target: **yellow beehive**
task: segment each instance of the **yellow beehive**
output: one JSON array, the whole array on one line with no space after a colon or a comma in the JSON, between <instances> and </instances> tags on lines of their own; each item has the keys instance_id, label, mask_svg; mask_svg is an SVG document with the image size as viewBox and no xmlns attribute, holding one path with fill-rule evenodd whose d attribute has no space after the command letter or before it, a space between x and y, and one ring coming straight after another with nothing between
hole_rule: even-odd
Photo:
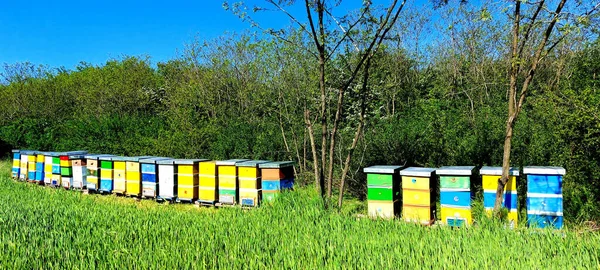
<instances>
[{"instance_id":1,"label":"yellow beehive","mask_svg":"<svg viewBox=\"0 0 600 270\"><path fill-rule=\"evenodd\" d=\"M199 163L199 200L203 202L212 203L216 202L218 199L218 181L216 163L215 161L207 161Z\"/></svg>"},{"instance_id":2,"label":"yellow beehive","mask_svg":"<svg viewBox=\"0 0 600 270\"><path fill-rule=\"evenodd\" d=\"M250 160L252 161L247 161L236 164L238 172L239 188L239 200L242 206L251 206L253 207L258 206L261 199L261 169L258 168L260 164L268 163L270 161L262 160Z\"/></svg>"},{"instance_id":3,"label":"yellow beehive","mask_svg":"<svg viewBox=\"0 0 600 270\"><path fill-rule=\"evenodd\" d=\"M198 175L199 169L199 164L209 160L203 159L178 159L174 161L175 166L177 166L177 185L178 189L177 192L179 201L187 201L191 202L197 200L199 191L198 189L199 179Z\"/></svg>"},{"instance_id":4,"label":"yellow beehive","mask_svg":"<svg viewBox=\"0 0 600 270\"><path fill-rule=\"evenodd\" d=\"M113 157L113 186L114 184L113 191L114 193L123 194L125 194L126 190L126 160L125 162L126 157Z\"/></svg>"},{"instance_id":5,"label":"yellow beehive","mask_svg":"<svg viewBox=\"0 0 600 270\"><path fill-rule=\"evenodd\" d=\"M497 188L498 188L498 181L501 177L502 173L502 167L493 167L485 166L480 169L480 174L482 178L482 184L484 192L484 205L486 212L491 216L495 204ZM517 197L517 188L516 184L519 173L519 170L515 168L510 168L508 181L504 189L504 200L503 207L508 209L507 219L510 223L511 227L516 227L518 222Z\"/></svg>"},{"instance_id":6,"label":"yellow beehive","mask_svg":"<svg viewBox=\"0 0 600 270\"><path fill-rule=\"evenodd\" d=\"M126 157L126 171L125 175L126 181L126 194L132 196L141 196L142 189L141 169L141 165L139 162L140 159L150 158L153 156L138 156L134 157Z\"/></svg>"},{"instance_id":7,"label":"yellow beehive","mask_svg":"<svg viewBox=\"0 0 600 270\"><path fill-rule=\"evenodd\" d=\"M402 216L405 221L412 222L417 222L422 224L431 225L435 220L436 209L435 174L435 169L431 168L413 167L409 167L399 172L402 178L402 189L403 199Z\"/></svg>"},{"instance_id":8,"label":"yellow beehive","mask_svg":"<svg viewBox=\"0 0 600 270\"><path fill-rule=\"evenodd\" d=\"M236 165L237 164L248 160L246 159L233 159L229 160L221 161L216 161L218 178L219 179L218 184L219 202L223 204L237 204L239 196L238 192L238 173Z\"/></svg>"}]
</instances>

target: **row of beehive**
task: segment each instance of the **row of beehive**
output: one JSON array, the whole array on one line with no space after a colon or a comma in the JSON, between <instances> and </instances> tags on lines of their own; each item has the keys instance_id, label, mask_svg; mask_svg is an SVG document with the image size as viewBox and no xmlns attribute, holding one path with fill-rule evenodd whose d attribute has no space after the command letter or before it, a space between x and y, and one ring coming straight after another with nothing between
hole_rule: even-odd
<instances>
[{"instance_id":1,"label":"row of beehive","mask_svg":"<svg viewBox=\"0 0 600 270\"><path fill-rule=\"evenodd\" d=\"M281 190L292 189L294 184L293 162L287 161L275 162L259 160L236 159L221 161L213 161L205 159L179 159L145 156L129 157L101 154L89 154L85 151L57 152L44 152L25 150L13 150L13 158L12 177L56 187L61 186L68 189L76 189L102 193L112 193L139 197L204 203L209 204L240 204L244 206L257 206L261 200L272 201Z\"/></svg>"},{"instance_id":2,"label":"row of beehive","mask_svg":"<svg viewBox=\"0 0 600 270\"><path fill-rule=\"evenodd\" d=\"M407 221L431 224L436 221L436 213L437 191L439 187L440 217L442 224L453 226L462 226L472 223L471 205L473 195L472 180L478 175L474 166L448 166L437 169L412 167L401 170L402 166L373 166L363 169L367 176L367 188L368 210L370 216L387 218L400 215L400 202L402 198L402 218ZM549 167L529 166L522 169L527 179L527 226L545 227L550 226L561 228L563 223L562 180L565 170L559 167ZM479 171L482 181L485 212L491 215L495 202L498 183L503 168L483 166ZM508 218L512 226L516 226L518 218L517 207L517 195L516 182L520 172L512 167L509 171L509 180L504 190L503 205L508 211Z\"/></svg>"}]
</instances>

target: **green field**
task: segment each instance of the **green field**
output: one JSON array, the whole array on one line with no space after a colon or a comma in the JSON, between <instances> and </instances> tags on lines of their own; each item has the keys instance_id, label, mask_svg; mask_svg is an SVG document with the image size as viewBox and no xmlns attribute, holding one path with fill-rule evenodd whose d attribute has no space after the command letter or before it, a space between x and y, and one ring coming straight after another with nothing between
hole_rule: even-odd
<instances>
[{"instance_id":1,"label":"green field","mask_svg":"<svg viewBox=\"0 0 600 270\"><path fill-rule=\"evenodd\" d=\"M235 208L214 209L193 207L188 205L167 205L110 196L86 195L77 192L53 189L10 180L8 162L1 162L0 171L0 269L49 269L53 268L82 269L130 268L143 269L197 269L212 268L235 269L355 269L480 268L565 269L579 268L596 269L600 266L600 234L573 230L560 231L523 229L511 230L499 226L489 225L456 230L442 227L424 227L396 221L372 220L321 209L319 198L311 189L300 189L296 192L285 194L272 206L246 211Z\"/></svg>"}]
</instances>

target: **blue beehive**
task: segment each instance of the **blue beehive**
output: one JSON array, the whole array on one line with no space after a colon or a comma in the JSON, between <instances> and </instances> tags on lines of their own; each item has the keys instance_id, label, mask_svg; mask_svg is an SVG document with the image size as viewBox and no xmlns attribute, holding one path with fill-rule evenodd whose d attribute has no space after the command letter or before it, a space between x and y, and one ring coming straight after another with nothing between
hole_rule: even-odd
<instances>
[{"instance_id":1,"label":"blue beehive","mask_svg":"<svg viewBox=\"0 0 600 270\"><path fill-rule=\"evenodd\" d=\"M525 166L523 172L527 177L527 222L528 226L542 228L549 227L562 228L563 224L563 202L562 189L563 177L566 172L564 168L560 167Z\"/></svg>"}]
</instances>

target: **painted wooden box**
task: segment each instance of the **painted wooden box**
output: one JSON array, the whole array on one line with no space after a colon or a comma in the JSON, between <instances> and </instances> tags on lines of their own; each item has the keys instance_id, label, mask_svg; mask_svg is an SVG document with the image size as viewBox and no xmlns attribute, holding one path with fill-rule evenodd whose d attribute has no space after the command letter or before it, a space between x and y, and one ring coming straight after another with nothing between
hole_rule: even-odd
<instances>
[{"instance_id":1,"label":"painted wooden box","mask_svg":"<svg viewBox=\"0 0 600 270\"><path fill-rule=\"evenodd\" d=\"M113 188L112 192L116 194L125 195L126 191L126 167L127 157L123 156L117 156L112 158L113 166Z\"/></svg>"},{"instance_id":2,"label":"painted wooden box","mask_svg":"<svg viewBox=\"0 0 600 270\"><path fill-rule=\"evenodd\" d=\"M45 157L44 152L37 152L36 161L35 181L39 184L43 184L44 183L44 179L45 171L44 172L45 166L44 168Z\"/></svg>"},{"instance_id":3,"label":"painted wooden box","mask_svg":"<svg viewBox=\"0 0 600 270\"><path fill-rule=\"evenodd\" d=\"M219 199L218 199L221 204L228 204L232 205L237 204L239 199L238 188L238 173L236 165L238 163L248 161L248 159L231 159L229 160L216 161L218 180L218 189Z\"/></svg>"},{"instance_id":4,"label":"painted wooden box","mask_svg":"<svg viewBox=\"0 0 600 270\"><path fill-rule=\"evenodd\" d=\"M402 166L390 165L377 165L364 168L363 170L367 175L367 193L368 215L374 218L393 218L400 214L401 204L400 192L401 185L399 172L402 168Z\"/></svg>"},{"instance_id":5,"label":"painted wooden box","mask_svg":"<svg viewBox=\"0 0 600 270\"><path fill-rule=\"evenodd\" d=\"M209 161L208 159L177 159L173 161L176 167L177 166L177 180L178 185L177 196L178 201L193 202L198 199L198 186L199 180L198 176L199 170L199 163Z\"/></svg>"},{"instance_id":6,"label":"painted wooden box","mask_svg":"<svg viewBox=\"0 0 600 270\"><path fill-rule=\"evenodd\" d=\"M140 165L142 184L142 197L147 198L156 198L158 195L158 167L157 162L163 160L171 160L171 158L163 157L151 157L153 158L139 159Z\"/></svg>"},{"instance_id":7,"label":"painted wooden box","mask_svg":"<svg viewBox=\"0 0 600 270\"><path fill-rule=\"evenodd\" d=\"M87 174L86 161L85 155L70 155L69 157L70 161L71 159L72 165L73 189L80 190L87 188Z\"/></svg>"},{"instance_id":8,"label":"painted wooden box","mask_svg":"<svg viewBox=\"0 0 600 270\"><path fill-rule=\"evenodd\" d=\"M278 161L258 164L261 171L261 197L262 195L261 203L274 201L275 199L282 190L293 190L295 178L294 169L294 161Z\"/></svg>"},{"instance_id":9,"label":"painted wooden box","mask_svg":"<svg viewBox=\"0 0 600 270\"><path fill-rule=\"evenodd\" d=\"M264 160L251 160L235 164L238 168L239 194L239 200L241 205L244 206L254 207L259 206L261 198L261 171L258 166L261 164L271 162Z\"/></svg>"},{"instance_id":10,"label":"painted wooden box","mask_svg":"<svg viewBox=\"0 0 600 270\"><path fill-rule=\"evenodd\" d=\"M19 149L13 149L12 152L13 161L12 164L11 177L14 179L20 178L19 177L20 170L21 154Z\"/></svg>"},{"instance_id":11,"label":"painted wooden box","mask_svg":"<svg viewBox=\"0 0 600 270\"><path fill-rule=\"evenodd\" d=\"M61 152L53 152L51 153L52 157L52 177L51 186L54 187L60 187L62 178L61 176L60 157Z\"/></svg>"},{"instance_id":12,"label":"painted wooden box","mask_svg":"<svg viewBox=\"0 0 600 270\"><path fill-rule=\"evenodd\" d=\"M32 151L28 153L28 161L27 165L28 169L27 180L30 181L34 181L36 180L37 160L37 151Z\"/></svg>"},{"instance_id":13,"label":"painted wooden box","mask_svg":"<svg viewBox=\"0 0 600 270\"><path fill-rule=\"evenodd\" d=\"M400 173L402 180L402 199L403 203L402 208L402 217L405 221L421 223L421 224L430 225L434 223L436 218L436 207L437 197L436 199L437 188L434 168L410 167L400 171Z\"/></svg>"},{"instance_id":14,"label":"painted wooden box","mask_svg":"<svg viewBox=\"0 0 600 270\"><path fill-rule=\"evenodd\" d=\"M114 173L113 168L113 159L117 156L102 156L98 158L100 165L100 181L98 191L104 193L112 193L114 185L113 184Z\"/></svg>"},{"instance_id":15,"label":"painted wooden box","mask_svg":"<svg viewBox=\"0 0 600 270\"><path fill-rule=\"evenodd\" d=\"M86 177L86 186L87 190L93 192L97 191L100 187L101 170L100 167L100 157L112 157L115 155L103 154L86 154L84 157L86 163L84 168Z\"/></svg>"},{"instance_id":16,"label":"painted wooden box","mask_svg":"<svg viewBox=\"0 0 600 270\"><path fill-rule=\"evenodd\" d=\"M218 201L218 177L217 170L216 161L207 161L199 164L199 201L206 203L213 204Z\"/></svg>"},{"instance_id":17,"label":"painted wooden box","mask_svg":"<svg viewBox=\"0 0 600 270\"><path fill-rule=\"evenodd\" d=\"M543 228L550 227L559 229L563 227L563 197L562 193L563 177L566 173L565 169L561 167L528 166L523 168L523 173L527 179L527 225L531 227Z\"/></svg>"},{"instance_id":18,"label":"painted wooden box","mask_svg":"<svg viewBox=\"0 0 600 270\"><path fill-rule=\"evenodd\" d=\"M134 157L125 157L126 164L125 177L126 181L125 194L131 196L140 197L142 193L142 184L141 167L140 160L149 158L153 158L153 156L136 156Z\"/></svg>"},{"instance_id":19,"label":"painted wooden box","mask_svg":"<svg viewBox=\"0 0 600 270\"><path fill-rule=\"evenodd\" d=\"M176 182L177 169L174 165L174 159L169 159L165 160L160 160L156 162L158 166L158 194L157 199L162 200L174 200L177 196L177 180Z\"/></svg>"},{"instance_id":20,"label":"painted wooden box","mask_svg":"<svg viewBox=\"0 0 600 270\"><path fill-rule=\"evenodd\" d=\"M48 186L52 186L53 172L53 152L43 152L44 156L44 185Z\"/></svg>"},{"instance_id":21,"label":"painted wooden box","mask_svg":"<svg viewBox=\"0 0 600 270\"><path fill-rule=\"evenodd\" d=\"M445 166L436 170L436 174L439 176L441 213L441 218L442 224L459 227L472 224L471 203L472 194L471 191L471 179L475 174L475 166Z\"/></svg>"},{"instance_id":22,"label":"painted wooden box","mask_svg":"<svg viewBox=\"0 0 600 270\"><path fill-rule=\"evenodd\" d=\"M18 179L21 181L26 181L28 176L28 155L33 151L27 150L21 150L20 153L20 160L19 164L20 166L19 175Z\"/></svg>"},{"instance_id":23,"label":"painted wooden box","mask_svg":"<svg viewBox=\"0 0 600 270\"><path fill-rule=\"evenodd\" d=\"M87 151L70 151L68 152L63 152L59 153L60 166L61 186L66 189L71 189L73 186L73 167L72 165L73 161L71 158L72 156L76 156L80 159L80 155L84 155L87 154Z\"/></svg>"},{"instance_id":24,"label":"painted wooden box","mask_svg":"<svg viewBox=\"0 0 600 270\"><path fill-rule=\"evenodd\" d=\"M482 176L481 177L484 194L484 207L488 215L492 214L495 203L498 185L498 181L502 174L502 167L483 166L478 173ZM507 219L510 223L510 227L513 228L518 225L517 190L517 178L519 175L519 170L515 168L509 168L509 179L505 187L503 197L503 205L508 211Z\"/></svg>"}]
</instances>

